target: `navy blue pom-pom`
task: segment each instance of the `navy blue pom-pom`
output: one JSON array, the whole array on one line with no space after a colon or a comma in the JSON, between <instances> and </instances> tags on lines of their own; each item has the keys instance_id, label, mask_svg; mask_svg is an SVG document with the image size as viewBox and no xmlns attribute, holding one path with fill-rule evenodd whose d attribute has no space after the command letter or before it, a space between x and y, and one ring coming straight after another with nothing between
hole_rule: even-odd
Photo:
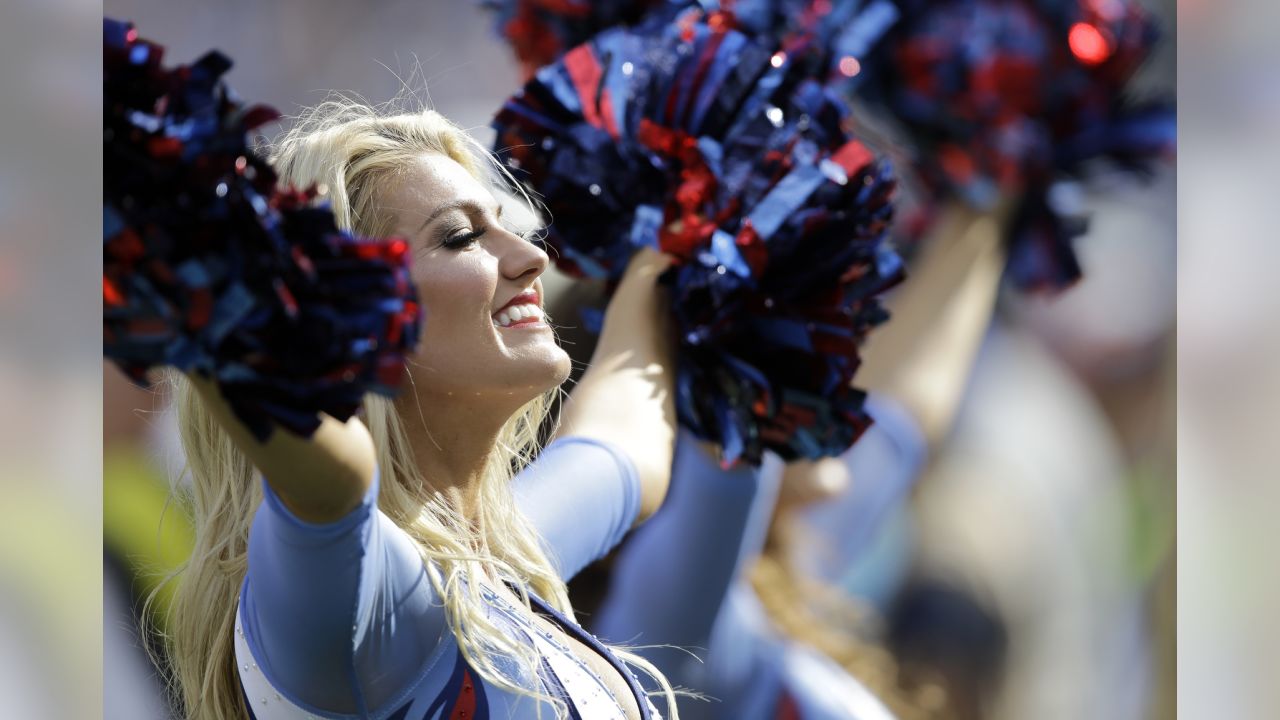
<instances>
[{"instance_id":1,"label":"navy blue pom-pom","mask_svg":"<svg viewBox=\"0 0 1280 720\"><path fill-rule=\"evenodd\" d=\"M821 83L824 58L820 48L798 44L783 50L756 41L699 12L653 29L606 31L543 69L498 113L496 148L511 169L525 176L554 217L545 237L561 269L576 274L617 280L636 248L652 246L676 258L663 281L669 288L680 342L676 401L681 422L699 436L721 444L724 462L758 462L766 448L788 459L835 455L846 449L870 422L862 408L863 394L850 386L866 331L887 318L876 296L901 277L901 263L885 242L895 182L889 168L844 128L845 105Z\"/></svg>"},{"instance_id":2,"label":"navy blue pom-pom","mask_svg":"<svg viewBox=\"0 0 1280 720\"><path fill-rule=\"evenodd\" d=\"M665 18L678 8L689 4L690 0L478 0L478 4L491 12L496 33L509 44L527 79L540 67L552 63L567 51L603 31L620 26L630 26L657 16Z\"/></svg>"},{"instance_id":3,"label":"navy blue pom-pom","mask_svg":"<svg viewBox=\"0 0 1280 720\"><path fill-rule=\"evenodd\" d=\"M979 208L993 208L1002 197L1020 198L1007 231L1010 278L1023 289L1059 290L1081 276L1071 242L1086 229L1081 208L1060 202L1061 188L1086 179L1100 164L1145 177L1155 161L1173 154L1176 121L1172 101L1161 99L1135 101L1126 95L1126 85L1151 52L1158 38L1157 26L1136 0L895 0L900 17L887 36L859 61L863 72L844 81L845 88L881 107L908 132L922 177L939 199L957 198Z\"/></svg>"},{"instance_id":4,"label":"navy blue pom-pom","mask_svg":"<svg viewBox=\"0 0 1280 720\"><path fill-rule=\"evenodd\" d=\"M366 391L394 394L401 381L404 355L416 346L421 314L407 267L409 253L404 240L361 240L338 231L331 212L314 204L314 192L277 189L275 173L248 147L247 132L277 117L274 109L241 104L220 80L232 62L213 51L192 65L163 68L161 47L141 39L131 24L104 19L104 136L103 311L104 353L137 382L145 383L147 369L165 365L214 378L235 412L260 440L267 438L276 424L304 436L318 428L320 412L345 420L357 410Z\"/></svg>"}]
</instances>

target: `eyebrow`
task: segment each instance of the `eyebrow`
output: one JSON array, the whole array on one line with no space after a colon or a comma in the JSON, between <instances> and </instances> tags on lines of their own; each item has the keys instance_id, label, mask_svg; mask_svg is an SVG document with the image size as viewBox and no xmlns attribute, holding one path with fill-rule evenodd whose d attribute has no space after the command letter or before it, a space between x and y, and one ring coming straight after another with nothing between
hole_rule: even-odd
<instances>
[{"instance_id":1,"label":"eyebrow","mask_svg":"<svg viewBox=\"0 0 1280 720\"><path fill-rule=\"evenodd\" d=\"M482 214L486 211L482 205L470 200L461 200L442 205L432 212L418 230L419 234L441 215L449 211L460 210L473 214ZM503 206L500 204L496 204L496 209L494 212L496 219L500 219L502 214Z\"/></svg>"}]
</instances>

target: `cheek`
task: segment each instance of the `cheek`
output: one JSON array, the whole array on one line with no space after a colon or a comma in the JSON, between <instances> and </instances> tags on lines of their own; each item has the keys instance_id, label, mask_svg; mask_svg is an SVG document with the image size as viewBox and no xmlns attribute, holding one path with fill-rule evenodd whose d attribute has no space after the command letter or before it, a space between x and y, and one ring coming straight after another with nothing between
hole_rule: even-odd
<instances>
[{"instance_id":1,"label":"cheek","mask_svg":"<svg viewBox=\"0 0 1280 720\"><path fill-rule=\"evenodd\" d=\"M493 274L486 272L482 262L478 260L458 258L450 261L433 263L425 262L415 269L414 278L425 313L425 323L423 337L424 351L430 351L430 345L441 343L452 345L482 343L488 336L487 329L494 291Z\"/></svg>"},{"instance_id":2,"label":"cheek","mask_svg":"<svg viewBox=\"0 0 1280 720\"><path fill-rule=\"evenodd\" d=\"M424 308L429 315L438 315L442 319L466 319L474 322L476 316L488 315L488 307L493 304L494 283L492 273L486 273L482 260L461 260L444 263L422 263L413 273L413 281L417 286L417 292Z\"/></svg>"}]
</instances>

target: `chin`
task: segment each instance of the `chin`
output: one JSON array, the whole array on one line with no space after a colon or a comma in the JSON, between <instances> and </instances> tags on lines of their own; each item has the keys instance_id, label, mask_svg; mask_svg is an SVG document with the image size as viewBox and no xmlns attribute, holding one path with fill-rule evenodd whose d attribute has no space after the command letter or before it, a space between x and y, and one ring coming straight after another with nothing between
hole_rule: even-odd
<instances>
[{"instance_id":1,"label":"chin","mask_svg":"<svg viewBox=\"0 0 1280 720\"><path fill-rule=\"evenodd\" d=\"M550 390L564 383L569 377L571 370L571 361L567 353L557 344L553 350L549 349L545 352L540 354L539 362L540 368L538 374L544 381L538 391Z\"/></svg>"},{"instance_id":2,"label":"chin","mask_svg":"<svg viewBox=\"0 0 1280 720\"><path fill-rule=\"evenodd\" d=\"M537 395L557 387L566 381L571 371L571 363L568 354L556 344L549 344L545 347L527 348L513 356L508 356L503 363L504 367L499 377L490 386L500 393L509 395L514 391L516 395L530 399Z\"/></svg>"}]
</instances>

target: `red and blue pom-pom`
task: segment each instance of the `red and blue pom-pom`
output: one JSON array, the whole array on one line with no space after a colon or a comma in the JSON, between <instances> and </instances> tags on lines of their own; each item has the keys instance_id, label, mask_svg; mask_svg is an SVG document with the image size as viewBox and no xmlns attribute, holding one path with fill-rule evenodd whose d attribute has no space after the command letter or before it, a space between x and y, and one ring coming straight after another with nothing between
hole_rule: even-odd
<instances>
[{"instance_id":1,"label":"red and blue pom-pom","mask_svg":"<svg viewBox=\"0 0 1280 720\"><path fill-rule=\"evenodd\" d=\"M1151 52L1158 36L1156 25L1135 0L894 0L900 16L888 36L860 61L865 71L846 81L846 87L881 107L908 132L922 177L939 197L956 197L980 208L992 208L1002 196L1021 198L1008 232L1010 276L1022 288L1058 290L1081 276L1071 244L1087 227L1072 184L1088 177L1101 160L1118 169L1145 175L1154 161L1173 154L1176 124L1172 103L1161 100L1134 101L1126 95L1126 85Z\"/></svg>"},{"instance_id":2,"label":"red and blue pom-pom","mask_svg":"<svg viewBox=\"0 0 1280 720\"><path fill-rule=\"evenodd\" d=\"M621 25L651 30L694 14L785 51L799 45L821 54L825 80L849 95L879 106L904 129L921 175L933 196L932 210L951 197L988 210L1005 197L1019 198L1007 232L1010 277L1022 289L1058 290L1073 283L1081 273L1071 244L1088 226L1075 183L1088 177L1100 161L1141 176L1149 173L1154 160L1172 155L1176 124L1172 103L1163 99L1132 100L1125 95L1127 83L1152 50L1159 32L1137 0L691 0L586 3L573 0L531 0L489 3L502 9L500 28L528 69L551 62L598 31Z\"/></svg>"},{"instance_id":3,"label":"red and blue pom-pom","mask_svg":"<svg viewBox=\"0 0 1280 720\"><path fill-rule=\"evenodd\" d=\"M553 62L567 51L605 30L620 26L629 26L656 16L666 17L672 10L688 3L677 0L478 0L479 4L493 14L495 31L512 49L527 80L537 69Z\"/></svg>"},{"instance_id":4,"label":"red and blue pom-pom","mask_svg":"<svg viewBox=\"0 0 1280 720\"><path fill-rule=\"evenodd\" d=\"M870 422L862 409L863 394L849 385L859 362L858 348L868 330L887 317L876 296L901 277L901 263L886 243L894 181L888 167L844 129L845 107L820 81L821 52L799 45L782 52L700 12L647 31L616 29L603 33L544 68L495 117L496 148L510 168L524 174L553 216L545 238L562 269L576 274L617 280L635 249L649 245L675 257L675 264L663 279L669 287L678 339L677 407L682 424L723 448L723 462L758 462L766 448L787 459L819 457L843 452Z\"/></svg>"},{"instance_id":5,"label":"red and blue pom-pom","mask_svg":"<svg viewBox=\"0 0 1280 720\"><path fill-rule=\"evenodd\" d=\"M262 440L277 424L303 436L316 430L321 412L346 420L358 409L365 391L393 394L401 382L404 355L415 348L421 323L415 289L409 279L407 246L403 240L359 240L337 230L331 211L313 205L314 193L277 189L275 173L248 146L246 133L278 116L268 107L242 105L220 79L232 63L215 51L189 66L162 67L163 48L139 38L133 25L104 18L104 134L103 317L104 353L140 384L149 368L168 366L214 378L239 418Z\"/></svg>"}]
</instances>

